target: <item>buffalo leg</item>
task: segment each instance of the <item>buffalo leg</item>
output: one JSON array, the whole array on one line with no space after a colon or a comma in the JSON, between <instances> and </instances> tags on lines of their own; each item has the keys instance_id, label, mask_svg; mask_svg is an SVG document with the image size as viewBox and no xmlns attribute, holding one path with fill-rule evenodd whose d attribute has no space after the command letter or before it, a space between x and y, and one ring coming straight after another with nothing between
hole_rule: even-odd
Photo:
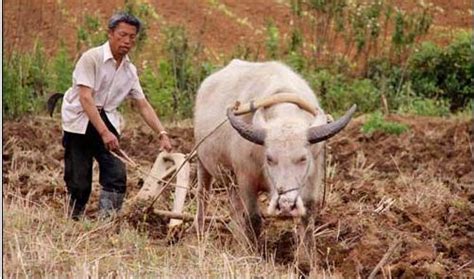
<instances>
[{"instance_id":1,"label":"buffalo leg","mask_svg":"<svg viewBox=\"0 0 474 279\"><path fill-rule=\"evenodd\" d=\"M245 233L248 239L255 243L256 243L260 235L262 225L262 221L257 201L257 197L258 193L255 187L252 187L251 181L245 177L238 177L238 189L231 189L231 194L234 211L234 216L236 220L240 227L245 228Z\"/></svg>"},{"instance_id":2,"label":"buffalo leg","mask_svg":"<svg viewBox=\"0 0 474 279\"><path fill-rule=\"evenodd\" d=\"M306 205L309 214L301 219L299 224L297 228L297 247L295 257L300 271L307 276L311 270L315 268L315 264L317 267L318 260L314 234L315 215L314 210L314 203Z\"/></svg>"},{"instance_id":3,"label":"buffalo leg","mask_svg":"<svg viewBox=\"0 0 474 279\"><path fill-rule=\"evenodd\" d=\"M197 194L197 212L195 220L195 225L198 233L201 237L204 233L204 225L206 210L208 202L208 195L211 183L212 177L208 171L205 168L200 161L198 161L197 168L198 181Z\"/></svg>"}]
</instances>

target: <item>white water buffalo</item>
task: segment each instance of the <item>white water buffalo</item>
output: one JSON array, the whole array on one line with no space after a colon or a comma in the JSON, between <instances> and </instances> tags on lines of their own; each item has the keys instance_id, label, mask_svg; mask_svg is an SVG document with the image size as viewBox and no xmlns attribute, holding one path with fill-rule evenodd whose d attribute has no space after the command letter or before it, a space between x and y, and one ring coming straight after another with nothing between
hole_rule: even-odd
<instances>
[{"instance_id":1,"label":"white water buffalo","mask_svg":"<svg viewBox=\"0 0 474 279\"><path fill-rule=\"evenodd\" d=\"M335 135L346 126L355 110L355 105L339 120L329 123L312 90L302 78L286 66L278 62L253 63L234 59L230 64L210 76L203 81L197 94L194 119L194 129L196 143L211 134L198 148L198 210L196 218L198 230L202 230L204 216L206 205L206 192L209 188L212 177L218 177L222 168L231 170L235 175L237 184L236 191L231 191L234 215L258 236L261 225L261 214L257 202L258 192L263 191L269 192L268 214L282 214L302 217L306 220L317 213L317 206L323 199L325 160L324 148L325 140ZM277 103L267 107L258 108L255 112L237 116L231 108L237 101L243 104L284 93L286 95L293 95L303 100L306 106L313 109L302 109L303 106L290 102ZM226 117L230 120L218 129L213 131Z\"/></svg>"}]
</instances>

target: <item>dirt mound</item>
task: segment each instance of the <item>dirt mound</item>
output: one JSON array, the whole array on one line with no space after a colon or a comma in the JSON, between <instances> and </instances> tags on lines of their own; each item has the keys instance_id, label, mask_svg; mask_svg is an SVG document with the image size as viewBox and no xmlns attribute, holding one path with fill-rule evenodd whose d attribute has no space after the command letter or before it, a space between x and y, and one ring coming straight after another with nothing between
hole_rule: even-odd
<instances>
[{"instance_id":1,"label":"dirt mound","mask_svg":"<svg viewBox=\"0 0 474 279\"><path fill-rule=\"evenodd\" d=\"M321 211L315 234L323 268L340 272L345 277L353 277L356 273L366 278L391 245L399 243L387 264L391 269L392 277L442 276L454 277L470 274L474 271L471 260L474 256L472 212L471 206L474 194L470 188L474 181L471 158L472 154L469 134L470 124L467 120L418 117L389 116L390 120L408 124L410 130L398 136L377 132L367 136L359 131L365 119L359 118L352 122L341 134L330 140L329 151L326 207ZM65 194L62 178L62 163L61 130L58 118L37 117L37 118L3 122L3 174L4 188L17 189L18 194L32 197L39 202L45 202L53 209L62 211ZM145 169L150 168L158 152L158 141L149 129L133 124L123 132L122 148ZM274 250L276 263L284 265L292 262L294 245L291 235L292 227L265 222L266 239L270 248ZM192 127L169 127L173 145L177 151L188 153L194 145ZM129 169L129 195L136 193L140 187L144 174ZM147 222L136 218L129 222L145 228L163 227L165 222L157 217L150 216ZM96 212L99 183L95 175L92 198L86 214L93 217ZM214 190L214 200L225 208L226 194ZM159 238L164 236L164 231L159 230L149 236Z\"/></svg>"},{"instance_id":2,"label":"dirt mound","mask_svg":"<svg viewBox=\"0 0 474 279\"><path fill-rule=\"evenodd\" d=\"M339 174L330 179L334 196L329 195L329 204L323 217L339 219L339 224L346 224L346 228L339 233L339 240L334 242L333 253L340 254L335 257L341 266L353 265L367 267L372 266L380 259L391 244L401 239L402 245L392 263L392 276L399 277L404 276L413 277L437 274L442 277L457 274L456 269L469 261L473 254L472 236L468 233L473 227L471 220L473 213L469 208L469 198L472 194L471 186L474 181L471 158L472 150L469 135L470 126L467 121L437 119L421 117L412 118L393 116L388 119L409 125L410 131L398 136L389 135L379 132L369 135L360 134L360 119L356 125L351 126L340 136L331 141L330 148L334 162L339 168ZM346 241L352 242L349 249L341 247L340 243ZM363 274L370 271L365 268L357 271ZM348 262L347 252L350 256Z\"/></svg>"}]
</instances>

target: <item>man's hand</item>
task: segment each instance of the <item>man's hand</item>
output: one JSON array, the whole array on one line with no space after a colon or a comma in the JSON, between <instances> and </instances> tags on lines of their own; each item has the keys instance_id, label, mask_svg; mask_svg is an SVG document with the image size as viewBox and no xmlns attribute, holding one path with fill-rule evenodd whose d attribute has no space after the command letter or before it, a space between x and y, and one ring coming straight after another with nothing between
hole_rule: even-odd
<instances>
[{"instance_id":1,"label":"man's hand","mask_svg":"<svg viewBox=\"0 0 474 279\"><path fill-rule=\"evenodd\" d=\"M160 146L160 151L166 150L166 151L170 152L172 148L169 137L168 137L166 132L158 117L153 109L149 103L146 99L136 99L135 102L137 108L147 124L157 133L159 134Z\"/></svg>"},{"instance_id":2,"label":"man's hand","mask_svg":"<svg viewBox=\"0 0 474 279\"><path fill-rule=\"evenodd\" d=\"M111 132L107 129L107 130L103 132L100 134L104 143L105 147L106 145L107 150L111 151L119 149L119 142L116 136Z\"/></svg>"},{"instance_id":3,"label":"man's hand","mask_svg":"<svg viewBox=\"0 0 474 279\"><path fill-rule=\"evenodd\" d=\"M161 134L159 138L160 140L160 148L159 150L161 151L166 150L164 151L170 152L172 148L170 140L167 134Z\"/></svg>"}]
</instances>

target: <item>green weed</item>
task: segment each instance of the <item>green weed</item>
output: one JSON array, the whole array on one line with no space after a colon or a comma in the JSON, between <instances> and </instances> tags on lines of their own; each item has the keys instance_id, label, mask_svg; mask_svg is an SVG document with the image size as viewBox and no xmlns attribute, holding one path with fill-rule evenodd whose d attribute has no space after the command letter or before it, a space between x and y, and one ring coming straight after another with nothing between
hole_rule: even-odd
<instances>
[{"instance_id":1,"label":"green weed","mask_svg":"<svg viewBox=\"0 0 474 279\"><path fill-rule=\"evenodd\" d=\"M404 114L409 114L427 116L448 116L450 112L448 102L441 100L427 99L417 98L408 99L407 102L399 107L398 112Z\"/></svg>"},{"instance_id":2,"label":"green weed","mask_svg":"<svg viewBox=\"0 0 474 279\"><path fill-rule=\"evenodd\" d=\"M82 52L92 47L95 47L104 43L107 39L107 34L105 26L101 23L100 18L98 14L94 14L92 15L86 15L84 19L84 23L79 26L76 32L77 41L76 48L78 52Z\"/></svg>"},{"instance_id":3,"label":"green weed","mask_svg":"<svg viewBox=\"0 0 474 279\"><path fill-rule=\"evenodd\" d=\"M149 35L148 34L149 27L152 21L158 19L158 15L154 7L150 4L145 1L129 0L125 0L125 11L129 13L134 15L140 19L141 24L141 28L136 45L132 52L133 52L132 56L138 55L142 50L145 44L147 43Z\"/></svg>"},{"instance_id":4,"label":"green weed","mask_svg":"<svg viewBox=\"0 0 474 279\"><path fill-rule=\"evenodd\" d=\"M3 54L2 69L3 78L2 91L3 91L2 98L3 105L2 110L3 114L8 118L15 118L28 113L36 112L40 107L41 101L47 91L49 78L45 56L43 47L40 43L36 43L32 53L26 54L21 54L14 52L10 55Z\"/></svg>"},{"instance_id":5,"label":"green weed","mask_svg":"<svg viewBox=\"0 0 474 279\"><path fill-rule=\"evenodd\" d=\"M48 89L52 92L64 92L71 86L72 82L72 74L74 67L74 62L72 58L69 54L64 44L65 43L61 43L58 53L51 59L48 65L49 78L50 84Z\"/></svg>"},{"instance_id":6,"label":"green weed","mask_svg":"<svg viewBox=\"0 0 474 279\"><path fill-rule=\"evenodd\" d=\"M386 121L383 116L380 112L375 112L369 116L369 119L364 124L361 129L362 132L366 134L371 134L376 131L379 131L390 134L399 135L407 131L409 128L407 125L395 122Z\"/></svg>"},{"instance_id":7,"label":"green weed","mask_svg":"<svg viewBox=\"0 0 474 279\"><path fill-rule=\"evenodd\" d=\"M270 21L267 23L266 33L267 31L266 43L265 41L266 45L267 57L270 59L275 59L279 56L279 52L280 46L279 37L280 37L278 28L275 24L274 22Z\"/></svg>"}]
</instances>

